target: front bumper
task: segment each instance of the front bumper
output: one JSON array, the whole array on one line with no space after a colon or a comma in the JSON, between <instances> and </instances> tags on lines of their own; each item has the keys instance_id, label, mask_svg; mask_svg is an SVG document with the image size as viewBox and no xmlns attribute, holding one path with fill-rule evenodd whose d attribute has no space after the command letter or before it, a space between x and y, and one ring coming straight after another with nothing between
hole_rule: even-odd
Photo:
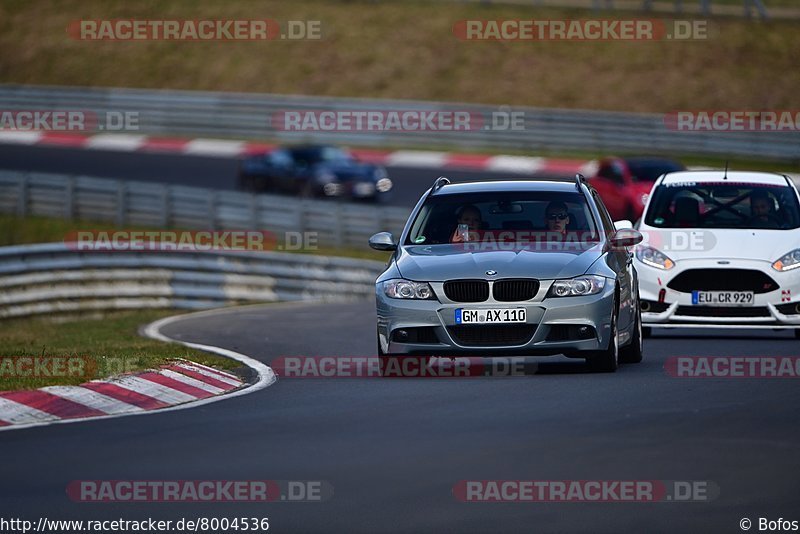
<instances>
[{"instance_id":1,"label":"front bumper","mask_svg":"<svg viewBox=\"0 0 800 534\"><path fill-rule=\"evenodd\" d=\"M709 327L720 328L737 328L792 329L800 327L800 269L786 272L775 271L767 261L745 260L730 260L729 268L761 271L773 279L780 286L772 291L755 294L752 306L723 308L719 307L706 308L692 304L692 294L667 287L671 281L684 271L692 269L716 269L721 267L713 260L678 260L673 268L668 271L660 270L636 261L641 301L664 302L657 312L642 310L643 326L658 328L672 328L676 327L699 328ZM743 292L753 288L742 287ZM659 298L663 289L663 301Z\"/></svg>"},{"instance_id":2,"label":"front bumper","mask_svg":"<svg viewBox=\"0 0 800 534\"><path fill-rule=\"evenodd\" d=\"M608 283L600 294L580 297L544 298L553 281L541 280L539 290L533 299L522 302L499 302L490 297L487 301L476 303L455 303L446 298L441 283L430 283L439 300L410 300L389 298L384 293L381 283L376 284L376 300L379 342L383 351L390 354L463 355L542 355L563 354L580 357L580 352L601 350L608 347L614 295L614 283ZM483 344L472 344L465 342L455 334L455 311L459 308L483 309L502 308L526 308L526 324L532 332L529 338L513 343ZM398 342L393 334L400 329L431 328L436 337L430 343ZM564 339L553 334L558 329L564 330L568 326L587 326L592 328L591 337L584 339ZM478 325L467 328L482 328Z\"/></svg>"}]
</instances>

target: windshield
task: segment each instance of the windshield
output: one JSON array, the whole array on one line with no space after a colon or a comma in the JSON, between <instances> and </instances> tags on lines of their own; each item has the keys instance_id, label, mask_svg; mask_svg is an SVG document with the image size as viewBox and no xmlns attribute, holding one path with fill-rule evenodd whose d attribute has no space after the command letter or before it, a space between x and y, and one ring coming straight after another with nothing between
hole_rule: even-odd
<instances>
[{"instance_id":1,"label":"windshield","mask_svg":"<svg viewBox=\"0 0 800 534\"><path fill-rule=\"evenodd\" d=\"M800 226L800 214L797 198L792 188L785 186L769 186L761 184L730 183L699 184L687 182L659 186L654 192L645 221L647 225L662 228L727 228L750 229L793 229Z\"/></svg>"},{"instance_id":2,"label":"windshield","mask_svg":"<svg viewBox=\"0 0 800 534\"><path fill-rule=\"evenodd\" d=\"M508 192L443 195L429 197L414 220L405 245L433 245L459 243L488 242L522 243L560 241L588 242L598 240L595 223L585 197L577 192L571 193L547 192Z\"/></svg>"},{"instance_id":3,"label":"windshield","mask_svg":"<svg viewBox=\"0 0 800 534\"><path fill-rule=\"evenodd\" d=\"M294 149L292 153L295 160L308 164L314 164L322 162L345 162L353 159L348 151L335 147L326 147L315 147Z\"/></svg>"}]
</instances>

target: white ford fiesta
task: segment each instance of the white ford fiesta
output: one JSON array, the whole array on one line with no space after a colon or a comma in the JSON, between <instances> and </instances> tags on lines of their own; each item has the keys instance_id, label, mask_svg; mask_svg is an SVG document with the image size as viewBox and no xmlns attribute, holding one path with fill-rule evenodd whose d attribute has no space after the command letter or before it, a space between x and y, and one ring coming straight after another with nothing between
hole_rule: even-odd
<instances>
[{"instance_id":1,"label":"white ford fiesta","mask_svg":"<svg viewBox=\"0 0 800 534\"><path fill-rule=\"evenodd\" d=\"M637 248L634 261L639 278L642 318L646 334L654 327L690 327L790 329L800 338L800 195L788 176L756 172L686 171L666 174L655 182L638 227L645 239Z\"/></svg>"}]
</instances>

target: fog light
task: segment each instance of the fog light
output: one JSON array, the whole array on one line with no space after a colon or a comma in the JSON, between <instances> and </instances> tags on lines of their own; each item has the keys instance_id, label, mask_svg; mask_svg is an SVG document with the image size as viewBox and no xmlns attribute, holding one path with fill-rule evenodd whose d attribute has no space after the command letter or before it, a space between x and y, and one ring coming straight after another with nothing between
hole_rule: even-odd
<instances>
[{"instance_id":1,"label":"fog light","mask_svg":"<svg viewBox=\"0 0 800 534\"><path fill-rule=\"evenodd\" d=\"M409 335L407 331L402 329L396 331L394 336L397 341L403 343L403 342L407 342L408 340Z\"/></svg>"},{"instance_id":2,"label":"fog light","mask_svg":"<svg viewBox=\"0 0 800 534\"><path fill-rule=\"evenodd\" d=\"M641 311L646 312L650 310L650 304L648 301L644 301L640 303L640 307Z\"/></svg>"},{"instance_id":3,"label":"fog light","mask_svg":"<svg viewBox=\"0 0 800 534\"><path fill-rule=\"evenodd\" d=\"M587 326L580 326L578 330L579 336L579 337L583 338L590 337L591 335L591 328Z\"/></svg>"},{"instance_id":4,"label":"fog light","mask_svg":"<svg viewBox=\"0 0 800 534\"><path fill-rule=\"evenodd\" d=\"M796 313L800 313L800 303L799 303L795 305L795 309Z\"/></svg>"}]
</instances>

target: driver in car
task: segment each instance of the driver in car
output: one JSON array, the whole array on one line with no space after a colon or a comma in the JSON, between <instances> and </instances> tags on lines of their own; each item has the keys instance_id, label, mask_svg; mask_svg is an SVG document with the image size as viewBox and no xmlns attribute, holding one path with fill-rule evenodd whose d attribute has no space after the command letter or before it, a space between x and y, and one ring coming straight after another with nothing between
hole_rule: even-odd
<instances>
[{"instance_id":1,"label":"driver in car","mask_svg":"<svg viewBox=\"0 0 800 534\"><path fill-rule=\"evenodd\" d=\"M567 231L567 227L570 221L570 216L566 204L559 201L553 201L548 204L545 211L545 221L548 232L556 232L562 237L566 236Z\"/></svg>"},{"instance_id":2,"label":"driver in car","mask_svg":"<svg viewBox=\"0 0 800 534\"><path fill-rule=\"evenodd\" d=\"M483 224L482 214L479 208L473 205L469 204L461 207L457 213L457 226L451 237L451 243L461 243L467 241L473 241L477 239L477 232L482 228ZM467 234L466 239L461 225L467 226Z\"/></svg>"},{"instance_id":3,"label":"driver in car","mask_svg":"<svg viewBox=\"0 0 800 534\"><path fill-rule=\"evenodd\" d=\"M772 198L767 192L757 190L752 193L750 198L751 216L748 222L752 225L762 228L780 228L780 222L777 217L773 212L774 203Z\"/></svg>"}]
</instances>

